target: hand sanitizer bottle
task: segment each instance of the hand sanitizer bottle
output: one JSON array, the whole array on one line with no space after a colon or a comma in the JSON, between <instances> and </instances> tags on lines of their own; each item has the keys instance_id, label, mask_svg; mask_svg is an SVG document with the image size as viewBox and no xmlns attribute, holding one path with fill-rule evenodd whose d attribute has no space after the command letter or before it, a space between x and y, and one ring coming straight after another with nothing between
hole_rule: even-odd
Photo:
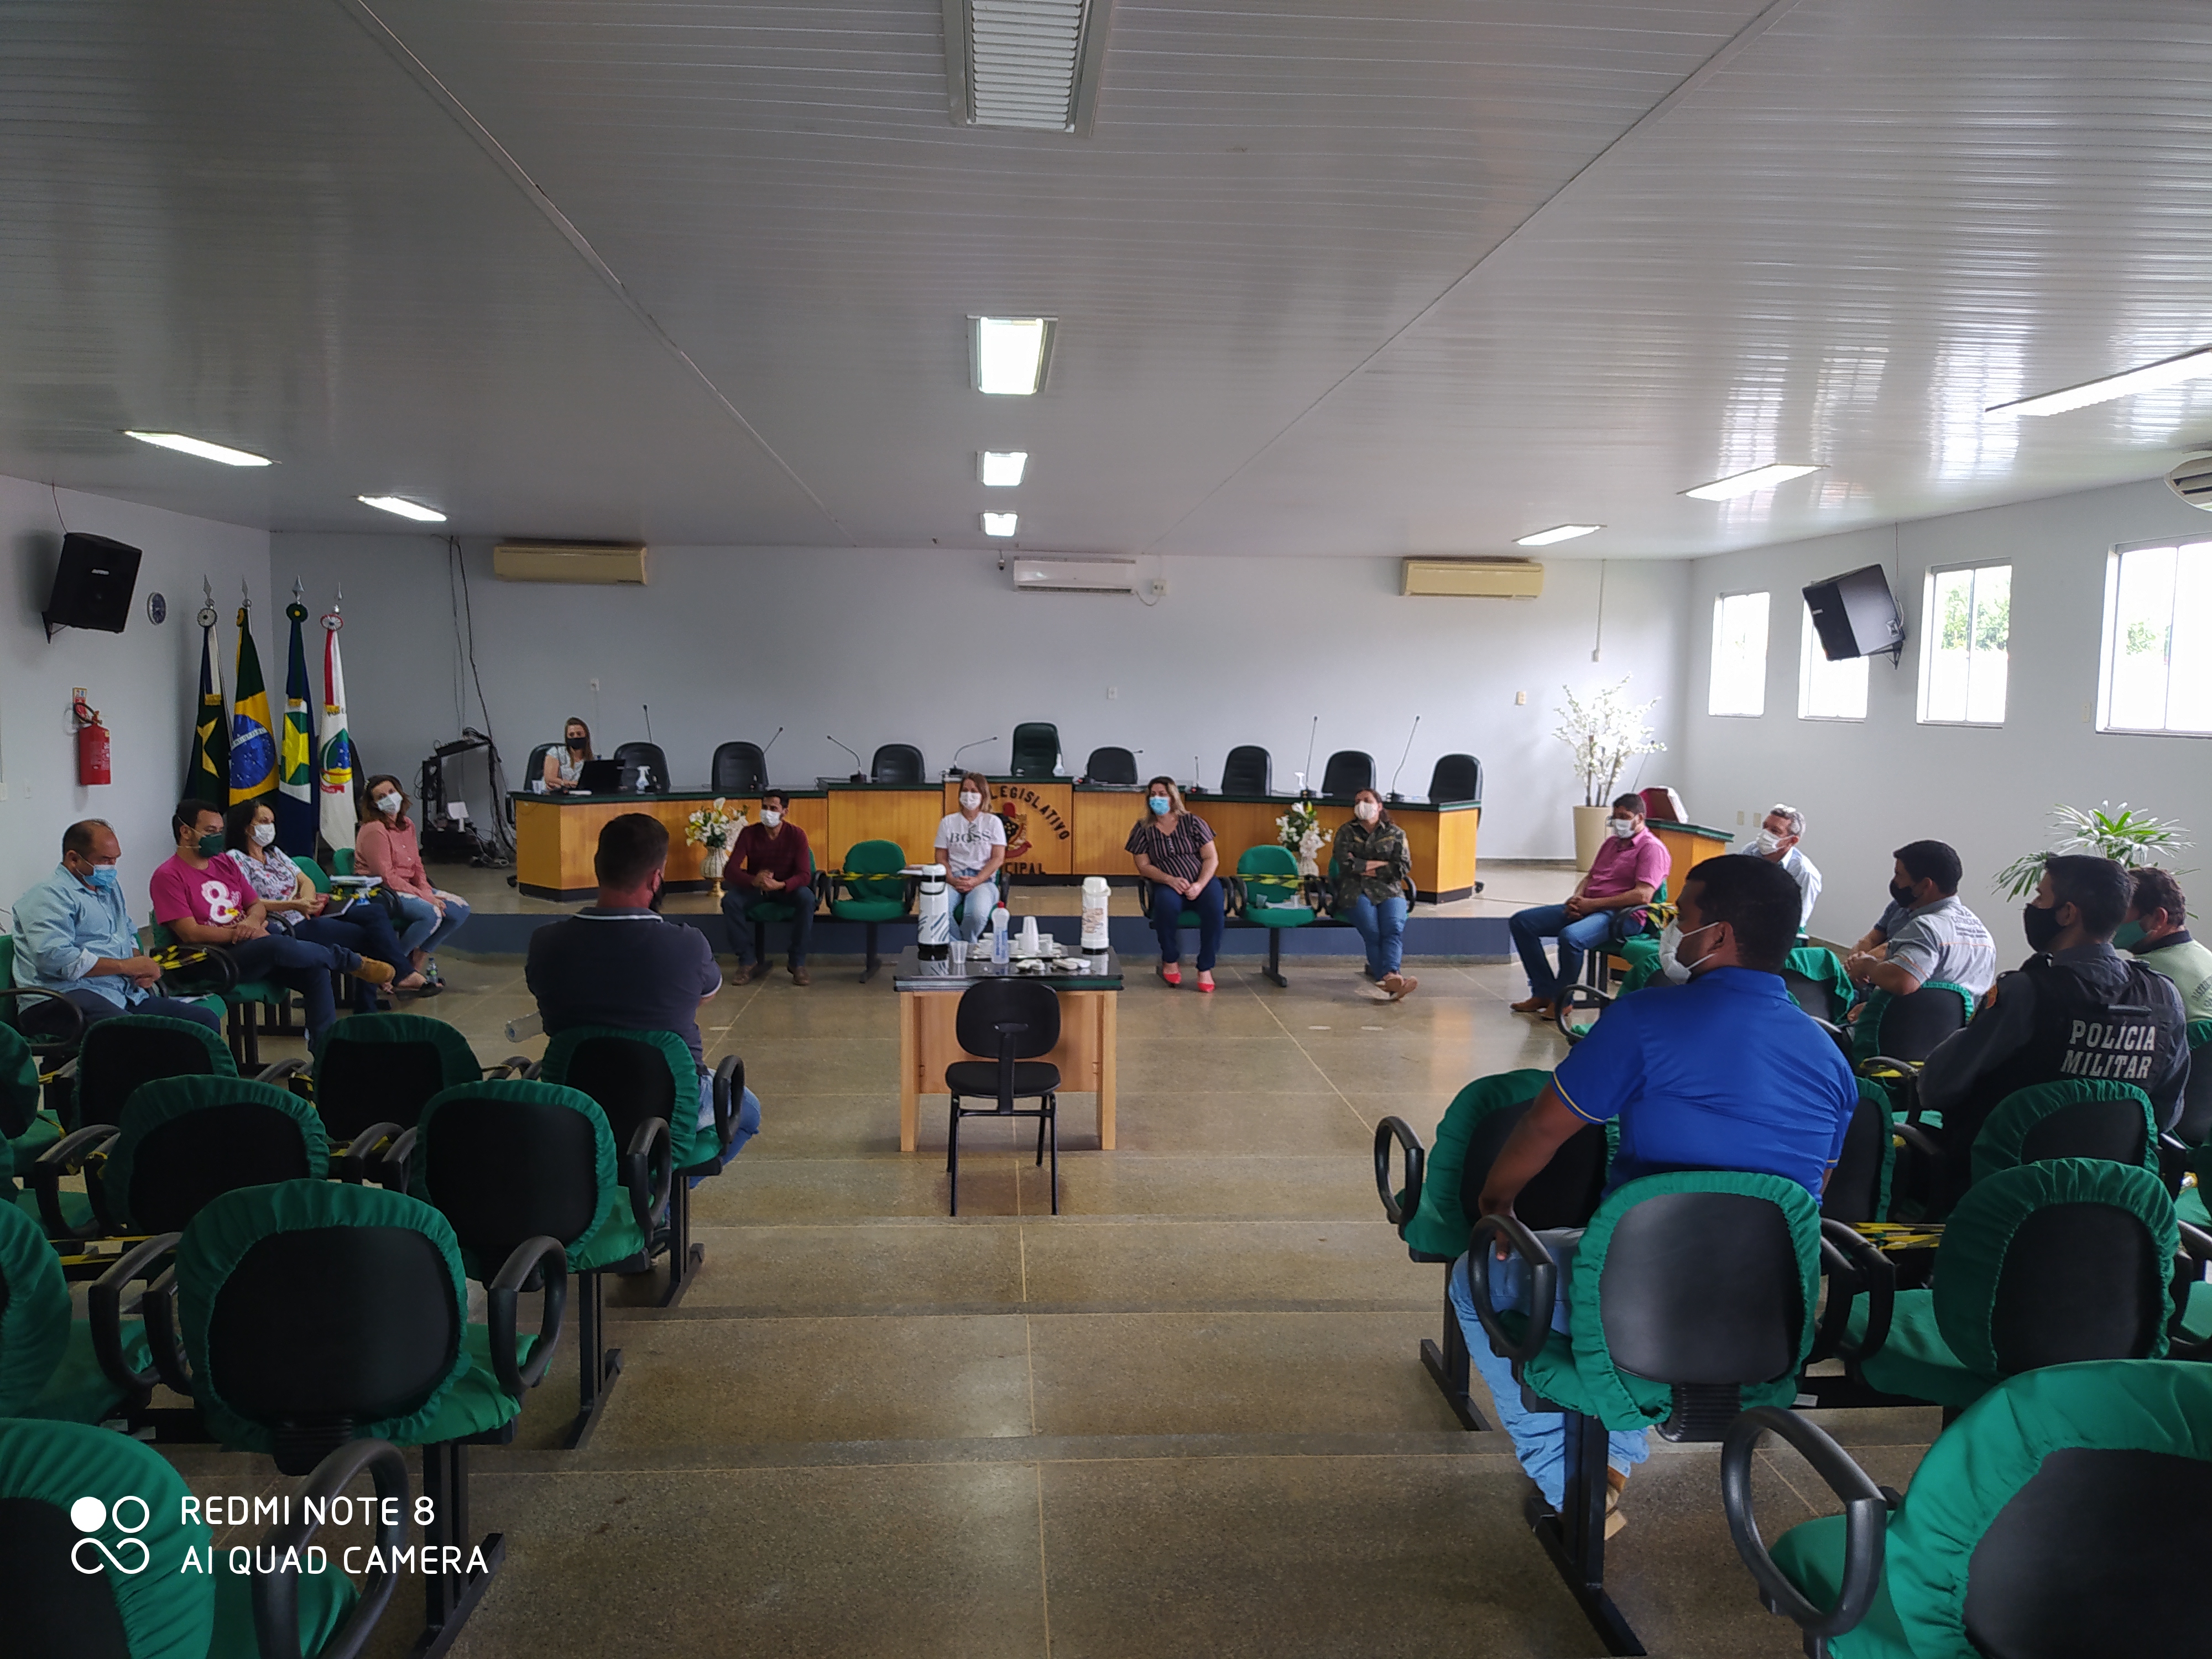
<instances>
[{"instance_id":1,"label":"hand sanitizer bottle","mask_svg":"<svg viewBox=\"0 0 2212 1659\"><path fill-rule=\"evenodd\" d=\"M992 958L994 965L1004 966L1008 963L1010 957L1009 927L1010 916L1004 904L994 908L992 917L993 939Z\"/></svg>"}]
</instances>

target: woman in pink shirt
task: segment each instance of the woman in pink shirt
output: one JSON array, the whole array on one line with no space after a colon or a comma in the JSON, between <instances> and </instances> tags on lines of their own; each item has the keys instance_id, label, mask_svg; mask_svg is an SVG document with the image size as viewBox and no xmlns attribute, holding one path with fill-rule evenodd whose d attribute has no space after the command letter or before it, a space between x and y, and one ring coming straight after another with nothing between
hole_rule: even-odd
<instances>
[{"instance_id":1,"label":"woman in pink shirt","mask_svg":"<svg viewBox=\"0 0 2212 1659\"><path fill-rule=\"evenodd\" d=\"M410 803L395 776L379 774L369 779L363 793L355 849L356 871L377 877L393 896L399 914L399 942L415 968L432 985L441 984L432 954L436 945L467 921L471 908L459 896L434 888L428 879L421 855L418 830L410 814Z\"/></svg>"}]
</instances>

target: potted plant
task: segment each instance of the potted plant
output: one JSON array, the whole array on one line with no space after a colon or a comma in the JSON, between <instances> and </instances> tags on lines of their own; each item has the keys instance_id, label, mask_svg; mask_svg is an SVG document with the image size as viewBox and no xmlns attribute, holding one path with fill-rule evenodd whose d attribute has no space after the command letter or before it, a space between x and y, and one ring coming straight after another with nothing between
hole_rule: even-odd
<instances>
[{"instance_id":1,"label":"potted plant","mask_svg":"<svg viewBox=\"0 0 2212 1659\"><path fill-rule=\"evenodd\" d=\"M2033 893L2039 883L2047 857L2083 854L2110 859L2130 869L2160 862L2166 854L2188 848L2191 844L2179 838L2187 832L2182 826L2132 810L2124 802L2114 811L2107 800L2088 812L2061 803L2052 811L2053 828L2059 837L2048 851L2024 855L1999 871L1994 879L1995 890L2009 898L2021 899Z\"/></svg>"},{"instance_id":2,"label":"potted plant","mask_svg":"<svg viewBox=\"0 0 2212 1659\"><path fill-rule=\"evenodd\" d=\"M1274 820L1278 834L1278 844L1294 854L1300 876L1312 878L1320 875L1316 859L1324 839L1320 825L1317 804L1307 799L1295 803Z\"/></svg>"},{"instance_id":3,"label":"potted plant","mask_svg":"<svg viewBox=\"0 0 2212 1659\"><path fill-rule=\"evenodd\" d=\"M1571 749L1575 773L1583 788L1584 802L1574 809L1577 867L1587 872L1601 842L1610 803L1621 775L1632 759L1665 750L1644 718L1660 699L1656 696L1640 705L1631 705L1626 697L1626 677L1617 684L1602 688L1583 701L1563 685L1566 707L1553 710L1564 721L1553 734Z\"/></svg>"},{"instance_id":4,"label":"potted plant","mask_svg":"<svg viewBox=\"0 0 2212 1659\"><path fill-rule=\"evenodd\" d=\"M692 811L686 818L684 837L688 844L702 846L702 875L709 881L720 880L731 848L747 819L743 807L729 808L725 798L717 797L708 807Z\"/></svg>"}]
</instances>

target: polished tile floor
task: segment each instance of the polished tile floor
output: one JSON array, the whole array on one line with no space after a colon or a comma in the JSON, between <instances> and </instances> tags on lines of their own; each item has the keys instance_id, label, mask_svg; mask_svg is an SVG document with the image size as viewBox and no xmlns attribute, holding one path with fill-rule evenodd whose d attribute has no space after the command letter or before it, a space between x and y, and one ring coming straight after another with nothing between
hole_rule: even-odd
<instances>
[{"instance_id":1,"label":"polished tile floor","mask_svg":"<svg viewBox=\"0 0 2212 1659\"><path fill-rule=\"evenodd\" d=\"M831 959L802 990L784 975L725 992L707 1011L710 1058L738 1052L764 1103L765 1129L726 1174L696 1195L705 1269L679 1309L619 1308L611 1324L626 1367L592 1445L580 1455L552 1450L574 1398L568 1355L532 1401L517 1447L475 1454L477 1524L506 1533L508 1562L454 1650L471 1659L628 1655L1420 1656L1594 1654L1595 1641L1521 1520L1524 1483L1502 1434L1462 1432L1426 1379L1416 1347L1439 1322L1440 1268L1409 1263L1376 1204L1368 1148L1378 1117L1397 1112L1427 1135L1449 1097L1475 1075L1553 1062L1559 1039L1504 1007L1522 989L1507 968L1418 963L1421 989L1402 1006L1378 1001L1347 960L1300 963L1287 991L1232 967L1212 998L1135 975L1121 1011L1121 1150L1098 1152L1084 1097L1066 1101L1060 1216L1013 1131L969 1130L959 1219L946 1218L943 1104L926 1098L921 1152L897 1152L895 994ZM1613 1566L1617 1598L1655 1653L1796 1654L1793 1628L1760 1610L1720 1516L1715 1448L1662 1448L1633 1482ZM530 1007L517 961L447 959L453 990L428 1008L458 1024L485 1060L543 1046L504 1039L504 1022ZM1917 1411L1832 1418L1878 1480L1904 1485L1936 1424ZM1833 1505L1793 1457L1763 1454L1759 1478L1767 1534ZM202 1486L237 1490L251 1460L179 1455ZM411 1583L376 1651L403 1651Z\"/></svg>"}]
</instances>

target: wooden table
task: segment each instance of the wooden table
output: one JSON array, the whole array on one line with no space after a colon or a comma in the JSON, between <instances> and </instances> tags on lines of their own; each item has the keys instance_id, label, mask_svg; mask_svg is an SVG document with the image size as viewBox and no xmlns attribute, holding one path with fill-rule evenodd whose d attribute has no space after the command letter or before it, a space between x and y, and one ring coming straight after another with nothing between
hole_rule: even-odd
<instances>
[{"instance_id":1,"label":"wooden table","mask_svg":"<svg viewBox=\"0 0 2212 1659\"><path fill-rule=\"evenodd\" d=\"M516 793L513 798L517 839L516 870L518 890L529 896L564 902L592 898L598 890L592 860L602 829L613 817L642 812L666 824L672 838L665 884L671 891L700 890L714 886L701 870L705 848L684 842L685 822L691 812L710 805L718 797L714 790L701 788L654 793L556 794ZM828 803L823 791L791 792L787 819L806 832L818 866L827 863L822 848L829 833ZM759 796L723 796L727 808L743 807L749 823L759 823Z\"/></svg>"},{"instance_id":2,"label":"wooden table","mask_svg":"<svg viewBox=\"0 0 2212 1659\"><path fill-rule=\"evenodd\" d=\"M1667 892L1670 901L1679 902L1684 884L1692 869L1707 859L1728 853L1733 838L1723 830L1704 826L1647 819L1647 827L1668 850L1670 859Z\"/></svg>"},{"instance_id":3,"label":"wooden table","mask_svg":"<svg viewBox=\"0 0 2212 1659\"><path fill-rule=\"evenodd\" d=\"M891 981L900 999L900 1143L902 1152L916 1150L921 1095L943 1095L945 1066L962 1059L990 1060L994 1056L972 1054L960 1046L955 1034L958 994L978 979L993 975L1030 978L973 958L963 964L920 962L916 946L908 946L900 955ZM1123 985L1121 964L1115 952L1085 953L1097 967L1088 975L1048 974L1033 976L1058 993L1062 1013L1059 1044L1041 1059L1059 1067L1065 1091L1090 1091L1097 1096L1099 1146L1106 1152L1115 1148L1115 1062L1118 997Z\"/></svg>"}]
</instances>

